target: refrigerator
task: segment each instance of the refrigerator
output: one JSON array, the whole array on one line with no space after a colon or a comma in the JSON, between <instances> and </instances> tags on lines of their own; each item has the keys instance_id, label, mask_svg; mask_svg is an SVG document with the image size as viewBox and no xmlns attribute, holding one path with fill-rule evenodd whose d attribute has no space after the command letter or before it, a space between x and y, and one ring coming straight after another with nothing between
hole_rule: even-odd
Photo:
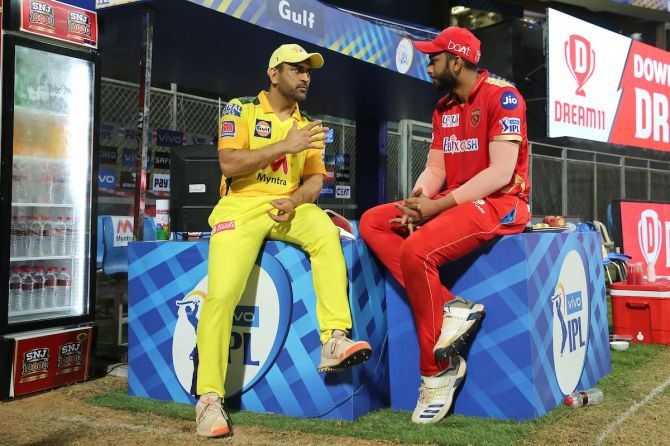
<instances>
[{"instance_id":1,"label":"refrigerator","mask_svg":"<svg viewBox=\"0 0 670 446\"><path fill-rule=\"evenodd\" d=\"M0 272L2 292L0 296L0 398L12 397L82 380L89 377L94 334L96 233L97 166L96 162L100 74L97 48L97 20L96 13L52 0L3 0L2 5L2 63L0 203L3 217L0 221Z\"/></svg>"}]
</instances>

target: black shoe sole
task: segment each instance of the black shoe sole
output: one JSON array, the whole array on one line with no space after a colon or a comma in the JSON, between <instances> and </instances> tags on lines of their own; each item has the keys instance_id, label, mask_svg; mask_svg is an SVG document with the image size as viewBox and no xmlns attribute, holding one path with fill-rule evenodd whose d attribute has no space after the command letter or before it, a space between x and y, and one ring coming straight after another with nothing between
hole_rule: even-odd
<instances>
[{"instance_id":1,"label":"black shoe sole","mask_svg":"<svg viewBox=\"0 0 670 446\"><path fill-rule=\"evenodd\" d=\"M336 366L328 367L322 367L317 370L320 372L341 372L350 367L356 365L360 364L366 361L370 358L372 354L372 350L364 348L355 352L346 358Z\"/></svg>"},{"instance_id":2,"label":"black shoe sole","mask_svg":"<svg viewBox=\"0 0 670 446\"><path fill-rule=\"evenodd\" d=\"M437 361L443 361L456 355L467 345L469 339L480 327L482 320L486 313L485 309L480 312L480 316L476 320L469 329L458 338L450 345L443 348L439 348L434 351L434 355Z\"/></svg>"}]
</instances>

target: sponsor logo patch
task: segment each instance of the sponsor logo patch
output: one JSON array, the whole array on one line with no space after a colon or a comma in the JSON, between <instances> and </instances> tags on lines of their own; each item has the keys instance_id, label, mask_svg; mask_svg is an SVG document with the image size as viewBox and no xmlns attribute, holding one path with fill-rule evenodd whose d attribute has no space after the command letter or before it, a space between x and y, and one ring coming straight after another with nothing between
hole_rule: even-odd
<instances>
[{"instance_id":1,"label":"sponsor logo patch","mask_svg":"<svg viewBox=\"0 0 670 446\"><path fill-rule=\"evenodd\" d=\"M236 134L236 126L234 121L226 120L227 121L222 121L221 128L221 138L234 138Z\"/></svg>"},{"instance_id":2,"label":"sponsor logo patch","mask_svg":"<svg viewBox=\"0 0 670 446\"><path fill-rule=\"evenodd\" d=\"M458 114L449 114L445 115L442 115L442 128L451 128L458 127L460 124L460 115Z\"/></svg>"},{"instance_id":3,"label":"sponsor logo patch","mask_svg":"<svg viewBox=\"0 0 670 446\"><path fill-rule=\"evenodd\" d=\"M267 139L271 138L272 124L270 121L257 119L255 127L254 136L258 137L267 138Z\"/></svg>"},{"instance_id":4,"label":"sponsor logo patch","mask_svg":"<svg viewBox=\"0 0 670 446\"><path fill-rule=\"evenodd\" d=\"M476 151L478 150L478 138L471 138L463 140L459 140L454 134L449 137L445 137L443 140L443 152L450 154L465 152Z\"/></svg>"},{"instance_id":5,"label":"sponsor logo patch","mask_svg":"<svg viewBox=\"0 0 670 446\"><path fill-rule=\"evenodd\" d=\"M223 111L223 115L229 115L233 116L240 117L242 112L242 108L239 104L229 103L224 107Z\"/></svg>"},{"instance_id":6,"label":"sponsor logo patch","mask_svg":"<svg viewBox=\"0 0 670 446\"><path fill-rule=\"evenodd\" d=\"M233 220L229 220L231 221L227 221L221 222L215 225L212 229L212 235L216 234L216 233L224 231L233 230L235 229L235 221Z\"/></svg>"},{"instance_id":7,"label":"sponsor logo patch","mask_svg":"<svg viewBox=\"0 0 670 446\"><path fill-rule=\"evenodd\" d=\"M520 118L514 118L504 117L499 121L501 125L502 129L502 133L507 134L520 134Z\"/></svg>"},{"instance_id":8,"label":"sponsor logo patch","mask_svg":"<svg viewBox=\"0 0 670 446\"><path fill-rule=\"evenodd\" d=\"M507 110L511 110L515 109L518 105L518 100L516 96L513 92L509 91L506 91L501 97L501 106Z\"/></svg>"}]
</instances>

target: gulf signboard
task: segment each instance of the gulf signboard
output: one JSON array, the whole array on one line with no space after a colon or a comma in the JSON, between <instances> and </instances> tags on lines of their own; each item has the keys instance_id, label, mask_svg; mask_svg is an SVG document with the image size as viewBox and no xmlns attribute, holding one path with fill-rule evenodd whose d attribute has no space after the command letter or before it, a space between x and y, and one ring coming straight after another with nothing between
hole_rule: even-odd
<instances>
[{"instance_id":1,"label":"gulf signboard","mask_svg":"<svg viewBox=\"0 0 670 446\"><path fill-rule=\"evenodd\" d=\"M596 26L549 8L548 15L548 129L549 137L569 136L598 141L665 151L670 151L670 53Z\"/></svg>"}]
</instances>

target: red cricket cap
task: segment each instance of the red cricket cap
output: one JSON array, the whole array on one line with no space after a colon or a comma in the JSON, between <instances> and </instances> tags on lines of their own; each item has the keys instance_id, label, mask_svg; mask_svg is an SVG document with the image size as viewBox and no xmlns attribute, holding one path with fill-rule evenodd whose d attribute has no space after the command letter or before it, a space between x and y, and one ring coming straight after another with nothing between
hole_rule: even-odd
<instances>
[{"instance_id":1,"label":"red cricket cap","mask_svg":"<svg viewBox=\"0 0 670 446\"><path fill-rule=\"evenodd\" d=\"M432 41L414 41L414 45L419 51L427 54L448 51L476 65L479 63L481 53L480 49L481 43L468 29L453 26L445 29Z\"/></svg>"}]
</instances>

